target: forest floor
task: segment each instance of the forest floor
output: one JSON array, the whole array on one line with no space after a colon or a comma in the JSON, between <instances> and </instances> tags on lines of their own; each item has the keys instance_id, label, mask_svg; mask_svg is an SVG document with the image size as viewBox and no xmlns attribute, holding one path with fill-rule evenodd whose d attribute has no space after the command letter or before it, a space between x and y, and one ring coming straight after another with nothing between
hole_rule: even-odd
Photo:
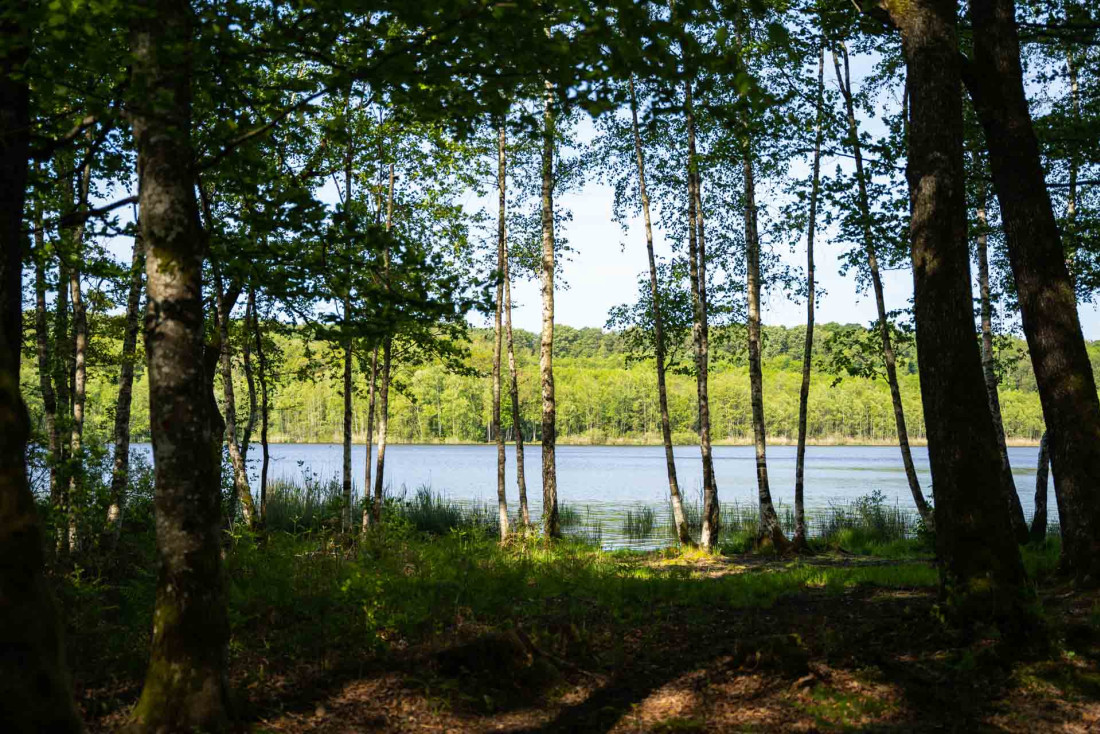
<instances>
[{"instance_id":1,"label":"forest floor","mask_svg":"<svg viewBox=\"0 0 1100 734\"><path fill-rule=\"evenodd\" d=\"M1100 596L1053 585L1040 587L1044 632L1036 631L1036 646L1003 641L995 629L960 630L945 623L937 605L936 574L927 555L892 544L883 556L830 551L797 560L676 553L606 553L570 542L552 549L528 540L503 549L490 539L465 532L431 540L404 531L387 537L341 544L339 536L240 539L227 551L231 624L231 680L243 729L259 732L465 731L788 731L909 730L1100 731ZM82 601L80 620L69 614L70 658L77 694L90 731L111 731L123 723L139 692L147 641L141 609L150 603L151 574L141 581L115 585L85 579L62 595L63 605ZM1056 546L1028 551L1032 576L1044 577L1057 554Z\"/></svg>"}]
</instances>

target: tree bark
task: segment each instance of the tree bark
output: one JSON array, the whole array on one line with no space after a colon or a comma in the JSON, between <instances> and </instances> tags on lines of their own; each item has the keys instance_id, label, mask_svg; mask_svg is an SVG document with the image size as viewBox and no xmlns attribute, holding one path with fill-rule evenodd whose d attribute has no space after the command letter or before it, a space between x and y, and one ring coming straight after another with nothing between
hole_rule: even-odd
<instances>
[{"instance_id":1,"label":"tree bark","mask_svg":"<svg viewBox=\"0 0 1100 734\"><path fill-rule=\"evenodd\" d=\"M992 310L989 276L986 206L986 188L981 184L977 209L978 226L977 247L979 274L979 290L981 333L981 355L983 372L991 415L1002 459L1002 479L1006 500L1017 541L1022 544L1028 541L1028 528L1012 474L1003 424L998 392L998 379L996 373L993 347Z\"/></svg>"},{"instance_id":2,"label":"tree bark","mask_svg":"<svg viewBox=\"0 0 1100 734\"><path fill-rule=\"evenodd\" d=\"M58 282L54 320L54 339L53 380L55 388L57 413L55 424L59 436L58 461L56 468L57 496L53 506L56 512L56 550L58 557L65 558L70 551L67 519L69 502L70 450L71 443L63 439L65 433L69 432L72 407L72 341L69 336L70 329L69 308L69 270L63 253L59 253Z\"/></svg>"},{"instance_id":3,"label":"tree bark","mask_svg":"<svg viewBox=\"0 0 1100 734\"><path fill-rule=\"evenodd\" d=\"M549 539L560 537L561 533L558 511L556 461L556 403L553 367L555 247L553 196L554 174L553 162L555 130L552 84L546 82L544 94L544 123L541 170L541 208L542 242L540 278L542 305L542 325L540 349L540 369L542 404L542 472L543 494L542 522L545 536Z\"/></svg>"},{"instance_id":4,"label":"tree bark","mask_svg":"<svg viewBox=\"0 0 1100 734\"><path fill-rule=\"evenodd\" d=\"M144 0L131 25L132 74L130 108L141 186L140 205L147 274L146 347L150 388L150 420L155 470L155 502L159 567L150 660L142 695L132 714L132 728L138 731L225 730L229 725L229 698L226 672L229 629L221 554L220 459L203 356L202 268L207 240L200 226L195 191L194 154L190 137L193 15L187 0Z\"/></svg>"},{"instance_id":5,"label":"tree bark","mask_svg":"<svg viewBox=\"0 0 1100 734\"><path fill-rule=\"evenodd\" d=\"M252 359L251 337L249 332L255 317L256 302L254 285L250 281L247 294L246 309L242 326L242 361L247 385L249 410L241 441L241 454L247 466L247 459L258 412L256 387Z\"/></svg>"},{"instance_id":6,"label":"tree bark","mask_svg":"<svg viewBox=\"0 0 1100 734\"><path fill-rule=\"evenodd\" d=\"M801 552L808 548L804 503L804 476L807 430L808 400L811 378L815 316L815 287L814 246L817 210L820 192L820 169L821 149L824 131L823 119L824 113L824 74L825 42L823 37L820 43L816 106L815 135L809 215L807 231L807 269L806 274L807 296L807 317L799 400L799 410L795 476L795 534L793 542L794 549Z\"/></svg>"},{"instance_id":7,"label":"tree bark","mask_svg":"<svg viewBox=\"0 0 1100 734\"><path fill-rule=\"evenodd\" d=\"M352 394L352 371L353 349L352 340L349 333L345 338L343 348L343 386L342 489L343 503L342 520L344 531L348 533L351 529L352 517L352 464L351 460L353 407ZM350 316L350 299L345 296L343 304L345 322Z\"/></svg>"},{"instance_id":8,"label":"tree bark","mask_svg":"<svg viewBox=\"0 0 1100 734\"><path fill-rule=\"evenodd\" d=\"M531 525L525 477L523 426L520 405L517 368L514 350L514 343L511 314L510 272L508 244L505 238L503 271L504 285L504 320L510 383L509 387L516 454L516 464L520 517L520 521L526 529Z\"/></svg>"},{"instance_id":9,"label":"tree bark","mask_svg":"<svg viewBox=\"0 0 1100 734\"><path fill-rule=\"evenodd\" d=\"M684 510L682 496L679 489L675 464L668 404L666 380L666 347L658 277L654 250L650 203L646 184L644 155L638 121L637 103L633 75L629 81L633 139L638 176L639 192L645 229L651 297L653 302L656 371L662 435L669 487L672 518L678 542L684 547L694 546Z\"/></svg>"},{"instance_id":10,"label":"tree bark","mask_svg":"<svg viewBox=\"0 0 1100 734\"><path fill-rule=\"evenodd\" d=\"M119 387L116 406L113 437L114 443L113 465L107 523L112 539L116 541L121 528L122 512L129 478L130 423L135 354L140 323L140 308L145 260L139 220L138 231L134 239L119 378Z\"/></svg>"},{"instance_id":11,"label":"tree bark","mask_svg":"<svg viewBox=\"0 0 1100 734\"><path fill-rule=\"evenodd\" d=\"M922 492L912 456L896 368L896 356L890 335L888 317L885 306L883 288L871 224L872 219L857 121L855 113L846 45L840 43L844 66L843 77L836 51L832 52L835 73L845 102L850 142L856 169L858 199L864 248L874 291L887 380L890 390L900 451L907 480L914 503L927 528L932 528L934 520L933 513Z\"/></svg>"},{"instance_id":12,"label":"tree bark","mask_svg":"<svg viewBox=\"0 0 1100 734\"><path fill-rule=\"evenodd\" d=\"M21 72L27 58L32 29L27 26L30 11L27 2L15 2L0 18L0 35L6 40L0 48L0 258L0 560L0 676L0 718L9 730L20 734L43 731L79 732L81 728L65 666L61 627L51 592L44 574L43 536L26 473L25 456L30 427L27 412L19 391L20 349L22 342L22 288L23 218L28 168L30 116L26 77Z\"/></svg>"},{"instance_id":13,"label":"tree bark","mask_svg":"<svg viewBox=\"0 0 1100 734\"><path fill-rule=\"evenodd\" d=\"M218 331L220 369L223 387L225 439L234 477L234 487L244 523L249 530L255 530L255 507L250 487L244 455L240 448L237 433L235 390L233 382L232 353L229 332L230 315L239 297L239 288L235 287L231 293L226 293L223 289L221 277L215 267L215 279L217 287L216 312Z\"/></svg>"},{"instance_id":14,"label":"tree bark","mask_svg":"<svg viewBox=\"0 0 1100 734\"><path fill-rule=\"evenodd\" d=\"M963 167L963 125L955 4L947 0L917 0L903 5L891 5L891 13L901 31L910 91L910 113L907 174L911 204L911 252L914 280L914 309L922 394L935 499L936 543L944 588L951 599L953 614L1012 617L1019 611L1025 575L1002 494L1001 461L986 396L973 324L966 225L965 178Z\"/></svg>"},{"instance_id":15,"label":"tree bark","mask_svg":"<svg viewBox=\"0 0 1100 734\"><path fill-rule=\"evenodd\" d=\"M1049 452L1048 434L1045 430L1040 441L1036 473L1034 503L1034 513L1029 531L1029 539L1033 542L1040 543L1044 541L1047 535L1048 517L1048 486Z\"/></svg>"},{"instance_id":16,"label":"tree bark","mask_svg":"<svg viewBox=\"0 0 1100 734\"><path fill-rule=\"evenodd\" d=\"M1080 326L1074 290L1042 168L1038 146L1024 90L1014 4L1011 0L976 0L969 5L974 34L974 55L967 81L987 139L994 184L1003 217L1007 246L1017 289L1022 320L1049 435L1049 447L1062 532L1062 569L1084 583L1100 583L1100 430L1100 401Z\"/></svg>"},{"instance_id":17,"label":"tree bark","mask_svg":"<svg viewBox=\"0 0 1100 734\"><path fill-rule=\"evenodd\" d=\"M770 543L778 554L790 550L790 543L785 536L772 500L766 458L766 432L764 408L761 350L760 277L760 246L755 195L752 143L751 138L746 130L743 154L743 169L744 179L748 317L747 323L750 390L759 504L759 526L756 542Z\"/></svg>"},{"instance_id":18,"label":"tree bark","mask_svg":"<svg viewBox=\"0 0 1100 734\"><path fill-rule=\"evenodd\" d=\"M503 122L498 129L498 240L494 326L494 344L492 378L492 412L490 433L495 436L497 451L497 474L498 520L501 543L507 539L509 532L506 492L506 454L504 437L501 428L501 367L503 294L506 229L506 134Z\"/></svg>"}]
</instances>

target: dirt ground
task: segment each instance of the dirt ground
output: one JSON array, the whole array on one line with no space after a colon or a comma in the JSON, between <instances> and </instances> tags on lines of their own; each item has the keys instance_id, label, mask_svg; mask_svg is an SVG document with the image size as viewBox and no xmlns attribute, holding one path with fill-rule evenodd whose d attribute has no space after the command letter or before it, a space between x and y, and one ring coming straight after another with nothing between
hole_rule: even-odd
<instances>
[{"instance_id":1,"label":"dirt ground","mask_svg":"<svg viewBox=\"0 0 1100 734\"><path fill-rule=\"evenodd\" d=\"M462 618L427 644L393 645L386 655L297 664L292 661L238 660L233 671L242 718L253 732L541 732L862 731L900 730L1100 732L1100 638L1097 625L1100 596L1053 588L1041 592L1049 634L1037 635L1053 644L1029 645L1000 640L995 631L954 631L941 621L933 591L861 587L838 593L811 589L762 609L661 610L643 625L612 624L581 630L549 624L537 631L491 629ZM90 730L112 730L125 715L116 705L137 693L135 689L82 692ZM736 559L711 561L694 569L710 576L759 571L759 564ZM264 668L283 672L256 676Z\"/></svg>"}]
</instances>

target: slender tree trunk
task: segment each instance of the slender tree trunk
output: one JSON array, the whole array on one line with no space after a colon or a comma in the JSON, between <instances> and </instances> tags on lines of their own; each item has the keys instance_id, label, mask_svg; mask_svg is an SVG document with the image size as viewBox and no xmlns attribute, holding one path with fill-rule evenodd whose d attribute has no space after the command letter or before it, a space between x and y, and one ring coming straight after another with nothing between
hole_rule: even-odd
<instances>
[{"instance_id":1,"label":"slender tree trunk","mask_svg":"<svg viewBox=\"0 0 1100 734\"><path fill-rule=\"evenodd\" d=\"M373 520L376 524L380 523L384 489L384 480L385 458L388 434L388 402L392 368L391 359L392 341L388 336L383 343L382 378L379 400L377 464L374 481Z\"/></svg>"},{"instance_id":2,"label":"slender tree trunk","mask_svg":"<svg viewBox=\"0 0 1100 734\"><path fill-rule=\"evenodd\" d=\"M56 466L57 496L53 506L56 512L56 550L58 557L65 558L70 551L67 520L69 500L70 452L70 441L65 441L64 437L71 423L72 399L71 381L72 369L72 342L70 338L69 299L69 271L64 253L60 251L58 259L59 264L57 296L55 301L53 379L55 388L57 413L55 424L59 436L58 461Z\"/></svg>"},{"instance_id":3,"label":"slender tree trunk","mask_svg":"<svg viewBox=\"0 0 1100 734\"><path fill-rule=\"evenodd\" d=\"M542 445L543 527L545 536L549 539L560 537L561 533L558 511L556 457L556 404L553 365L555 251L553 196L554 174L553 162L555 129L552 85L547 81L544 96L544 122L542 156L542 189L541 194L542 244L540 277L542 304L542 326L540 350L540 365L542 404Z\"/></svg>"},{"instance_id":4,"label":"slender tree trunk","mask_svg":"<svg viewBox=\"0 0 1100 734\"><path fill-rule=\"evenodd\" d=\"M1048 517L1048 486L1049 452L1048 433L1044 431L1040 443L1037 463L1034 502L1034 513L1029 531L1029 539L1033 542L1040 543L1044 541L1047 535Z\"/></svg>"},{"instance_id":5,"label":"slender tree trunk","mask_svg":"<svg viewBox=\"0 0 1100 734\"><path fill-rule=\"evenodd\" d=\"M227 729L230 720L227 670L228 623L225 582L221 559L220 459L203 354L202 268L207 239L200 228L195 191L194 154L190 139L193 18L190 4L184 0L144 0L131 25L132 74L130 112L138 158L142 234L146 245L147 294L146 339L150 396L150 419L155 471L155 502L159 567L150 661L141 698L132 714L132 728L144 732Z\"/></svg>"},{"instance_id":6,"label":"slender tree trunk","mask_svg":"<svg viewBox=\"0 0 1100 734\"><path fill-rule=\"evenodd\" d=\"M252 361L252 354L251 339L249 331L255 318L255 310L256 306L254 285L250 282L247 295L246 310L242 327L242 359L248 393L248 400L249 410L241 441L241 454L247 466L247 458L257 417L258 406L255 379Z\"/></svg>"},{"instance_id":7,"label":"slender tree trunk","mask_svg":"<svg viewBox=\"0 0 1100 734\"><path fill-rule=\"evenodd\" d=\"M694 545L687 522L677 478L668 405L665 368L666 362L666 347L658 275L654 250L650 203L646 184L644 155L638 121L637 103L633 75L629 81L633 139L646 240L654 323L655 357L661 427L666 463L673 523L675 528L678 542L685 547Z\"/></svg>"},{"instance_id":8,"label":"slender tree trunk","mask_svg":"<svg viewBox=\"0 0 1100 734\"><path fill-rule=\"evenodd\" d=\"M250 488L244 456L240 448L237 433L235 390L233 382L232 353L229 335L229 323L232 310L239 296L239 288L234 288L233 293L226 293L223 289L220 275L215 267L215 280L218 287L216 313L218 332L220 368L223 387L225 439L234 477L234 485L244 524L250 530L255 529L255 508Z\"/></svg>"},{"instance_id":9,"label":"slender tree trunk","mask_svg":"<svg viewBox=\"0 0 1100 734\"><path fill-rule=\"evenodd\" d=\"M366 431L365 452L364 499L362 518L362 531L365 532L369 528L372 517L371 511L372 503L371 497L372 483L372 448L375 414L376 389L378 373L378 346L373 349L372 355L368 396L368 411Z\"/></svg>"},{"instance_id":10,"label":"slender tree trunk","mask_svg":"<svg viewBox=\"0 0 1100 734\"><path fill-rule=\"evenodd\" d=\"M267 487L270 456L268 439L269 417L269 399L268 384L269 374L266 356L263 344L263 338L258 311L253 308L253 326L256 343L260 392L260 427L262 462L260 477L260 505L259 516L261 525L266 526L267 514Z\"/></svg>"},{"instance_id":11,"label":"slender tree trunk","mask_svg":"<svg viewBox=\"0 0 1100 734\"><path fill-rule=\"evenodd\" d=\"M351 336L346 334L343 351L343 420L342 465L343 527L346 532L350 532L352 525L352 464L351 460L353 407L352 396L352 374L353 346ZM345 320L349 318L350 306L350 298L344 297L344 308Z\"/></svg>"},{"instance_id":12,"label":"slender tree trunk","mask_svg":"<svg viewBox=\"0 0 1100 734\"><path fill-rule=\"evenodd\" d=\"M719 541L720 521L716 481L714 476L710 429L708 370L709 366L706 300L706 260L701 235L701 221L698 167L696 152L692 86L689 81L685 86L685 115L688 149L688 225L689 261L693 315L692 331L696 368L700 446L703 474L703 511L700 544L708 551L715 550Z\"/></svg>"},{"instance_id":13,"label":"slender tree trunk","mask_svg":"<svg viewBox=\"0 0 1100 734\"><path fill-rule=\"evenodd\" d=\"M509 387L516 452L516 465L520 515L520 520L525 529L531 525L525 478L523 427L518 387L518 380L511 315L511 299L508 243L505 238L503 271L504 283L504 321L507 349L510 385Z\"/></svg>"},{"instance_id":14,"label":"slender tree trunk","mask_svg":"<svg viewBox=\"0 0 1100 734\"><path fill-rule=\"evenodd\" d=\"M1006 241L1019 299L1023 327L1029 347L1049 437L1049 446L1063 539L1062 568L1084 583L1100 583L1100 468L1100 401L1080 326L1075 294L1042 168L1038 146L1024 90L1013 0L976 0L969 5L974 34L974 55L967 81L987 139L994 184L1003 217Z\"/></svg>"},{"instance_id":15,"label":"slender tree trunk","mask_svg":"<svg viewBox=\"0 0 1100 734\"><path fill-rule=\"evenodd\" d=\"M140 306L145 264L144 247L140 233L140 222L138 222L138 231L134 239L129 288L119 376L119 386L113 434L114 444L113 466L107 524L113 540L117 540L121 527L122 510L129 479L130 422L135 355L140 322Z\"/></svg>"},{"instance_id":16,"label":"slender tree trunk","mask_svg":"<svg viewBox=\"0 0 1100 734\"><path fill-rule=\"evenodd\" d=\"M815 135L809 215L807 233L807 267L806 274L807 296L807 317L799 400L799 410L795 476L795 534L793 544L795 550L800 552L808 549L804 502L804 479L809 391L810 387L815 319L815 285L814 246L817 210L820 192L820 164L823 135L825 37L820 42L816 108Z\"/></svg>"},{"instance_id":17,"label":"slender tree trunk","mask_svg":"<svg viewBox=\"0 0 1100 734\"><path fill-rule=\"evenodd\" d=\"M917 0L890 10L901 31L910 89L911 118L909 128L907 176L911 200L911 253L913 265L916 336L929 456L935 492L936 543L944 587L952 599L951 610L964 617L970 614L1010 618L1018 612L1025 576L1018 546L1013 538L1001 480L1001 460L985 393L980 356L974 334L966 225L965 178L963 167L963 127L955 4L946 0Z\"/></svg>"},{"instance_id":18,"label":"slender tree trunk","mask_svg":"<svg viewBox=\"0 0 1100 734\"><path fill-rule=\"evenodd\" d=\"M48 582L44 575L43 536L26 473L25 453L31 425L19 391L20 349L22 342L22 292L23 218L28 168L30 119L27 82L22 70L28 55L31 34L29 5L25 1L11 3L0 18L0 104L0 312L0 559L0 651L0 719L8 730L21 734L41 731L78 732L81 728L65 666L61 628Z\"/></svg>"},{"instance_id":19,"label":"slender tree trunk","mask_svg":"<svg viewBox=\"0 0 1100 734\"><path fill-rule=\"evenodd\" d=\"M45 240L43 228L41 202L35 201L35 249L34 254L35 274L35 317L36 349L39 383L43 401L43 411L49 451L50 495L51 506L58 507L60 500L60 488L58 484L58 470L61 459L60 445L61 441L57 423L57 404L53 384L50 353L51 349L49 331L47 323L46 284L47 255L45 249Z\"/></svg>"},{"instance_id":20,"label":"slender tree trunk","mask_svg":"<svg viewBox=\"0 0 1100 734\"><path fill-rule=\"evenodd\" d=\"M998 379L996 374L993 348L992 311L988 259L986 192L983 184L980 188L977 212L979 231L977 238L981 332L982 340L981 345L982 366L991 415L1002 459L1002 480L1007 503L1017 541L1022 544L1028 541L1028 528L1013 477L1007 447L998 392Z\"/></svg>"},{"instance_id":21,"label":"slender tree trunk","mask_svg":"<svg viewBox=\"0 0 1100 734\"><path fill-rule=\"evenodd\" d=\"M844 64L843 77L835 49L832 54L835 73L845 101L847 116L849 141L855 161L861 224L866 256L874 291L887 380L890 390L900 451L907 480L914 503L926 526L931 528L934 522L933 513L922 492L912 456L896 368L896 356L890 335L888 317L885 306L883 288L871 224L872 220L857 120L855 114L846 46L841 42L840 47Z\"/></svg>"},{"instance_id":22,"label":"slender tree trunk","mask_svg":"<svg viewBox=\"0 0 1100 734\"><path fill-rule=\"evenodd\" d=\"M758 221L755 200L755 186L753 164L752 142L746 130L743 155L748 316L747 322L750 390L759 502L759 527L756 542L769 542L777 553L786 553L791 548L782 528L771 497L766 457L766 432L764 408L761 350L760 277L760 243L758 233Z\"/></svg>"},{"instance_id":23,"label":"slender tree trunk","mask_svg":"<svg viewBox=\"0 0 1100 734\"><path fill-rule=\"evenodd\" d=\"M70 447L72 463L69 479L67 510L68 528L68 542L70 551L79 550L81 544L77 506L83 504L84 471L83 446L83 433L86 396L88 333L86 309L81 288L81 268L84 258L84 244L85 222L82 217L71 233L71 246L72 262L69 269L69 286L73 315L73 392ZM87 206L91 175L90 159L83 168L74 209L78 213L84 212Z\"/></svg>"},{"instance_id":24,"label":"slender tree trunk","mask_svg":"<svg viewBox=\"0 0 1100 734\"><path fill-rule=\"evenodd\" d=\"M383 503L385 456L388 434L389 402L389 392L391 384L392 358L392 334L387 334L384 340L383 348L382 381L379 410L379 431L374 493L373 511L374 521L380 523ZM395 172L394 163L389 165L389 174L387 200L386 231L391 232L393 224ZM383 251L385 286L388 291L390 287L390 251L387 243Z\"/></svg>"},{"instance_id":25,"label":"slender tree trunk","mask_svg":"<svg viewBox=\"0 0 1100 734\"><path fill-rule=\"evenodd\" d=\"M490 434L495 436L497 448L497 475L498 517L500 537L502 542L507 539L509 532L506 492L506 454L504 436L501 430L501 377L502 327L504 268L506 229L506 134L503 122L498 129L498 242L494 328L494 343L492 385L492 412Z\"/></svg>"}]
</instances>

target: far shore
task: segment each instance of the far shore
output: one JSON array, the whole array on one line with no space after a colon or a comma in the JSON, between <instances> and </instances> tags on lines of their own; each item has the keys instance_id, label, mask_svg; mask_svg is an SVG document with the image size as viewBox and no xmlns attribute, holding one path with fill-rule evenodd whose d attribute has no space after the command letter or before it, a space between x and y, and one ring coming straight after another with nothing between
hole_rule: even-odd
<instances>
[{"instance_id":1,"label":"far shore","mask_svg":"<svg viewBox=\"0 0 1100 734\"><path fill-rule=\"evenodd\" d=\"M614 439L603 437L599 441L587 436L558 437L556 444L560 446L602 446L606 447L661 446L662 442L659 437L637 437ZM840 437L811 438L806 441L808 446L872 446L876 447L897 446L896 440L869 440L865 438ZM391 438L386 442L390 445L460 446L487 446L494 445L484 441L430 440L395 440ZM274 444L310 445L339 444L343 441L338 435L331 440L300 440L285 436L272 437L269 443ZM750 446L754 444L751 437L738 437L712 441L713 446ZM770 446L793 446L797 444L796 437L777 436L766 439ZM1006 443L1010 447L1039 447L1039 441L1025 438L1009 438ZM677 436L674 445L678 447L698 446L697 442L683 440L683 436ZM926 438L910 438L910 445L920 447L928 446ZM365 435L354 435L353 444L360 445L365 443ZM529 446L540 446L540 440L526 439L525 444Z\"/></svg>"}]
</instances>

